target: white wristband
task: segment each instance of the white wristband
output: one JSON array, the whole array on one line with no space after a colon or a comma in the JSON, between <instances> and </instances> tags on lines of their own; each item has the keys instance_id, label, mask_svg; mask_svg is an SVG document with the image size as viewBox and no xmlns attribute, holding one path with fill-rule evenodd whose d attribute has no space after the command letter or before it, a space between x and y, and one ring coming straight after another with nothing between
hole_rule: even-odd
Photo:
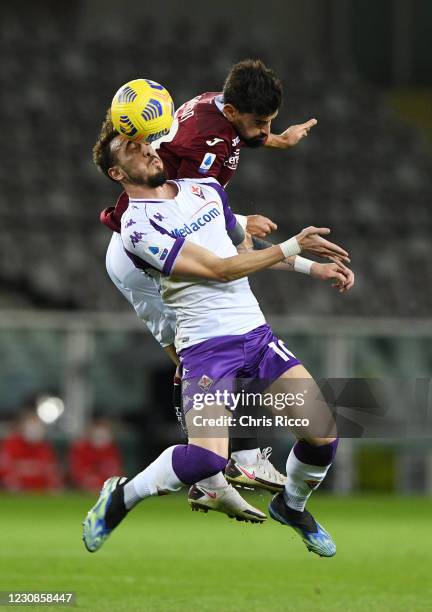
<instances>
[{"instance_id":1,"label":"white wristband","mask_svg":"<svg viewBox=\"0 0 432 612\"><path fill-rule=\"evenodd\" d=\"M285 257L285 258L291 256L298 255L301 251L300 247L296 238L297 237L292 237L284 242L279 244L280 247Z\"/></svg>"},{"instance_id":2,"label":"white wristband","mask_svg":"<svg viewBox=\"0 0 432 612\"><path fill-rule=\"evenodd\" d=\"M305 274L310 275L311 271L311 268L314 262L314 261L298 256L296 256L294 262L294 270L297 272Z\"/></svg>"},{"instance_id":3,"label":"white wristband","mask_svg":"<svg viewBox=\"0 0 432 612\"><path fill-rule=\"evenodd\" d=\"M237 214L235 214L236 219L243 229L245 231L246 231L247 223L247 217L243 215Z\"/></svg>"}]
</instances>

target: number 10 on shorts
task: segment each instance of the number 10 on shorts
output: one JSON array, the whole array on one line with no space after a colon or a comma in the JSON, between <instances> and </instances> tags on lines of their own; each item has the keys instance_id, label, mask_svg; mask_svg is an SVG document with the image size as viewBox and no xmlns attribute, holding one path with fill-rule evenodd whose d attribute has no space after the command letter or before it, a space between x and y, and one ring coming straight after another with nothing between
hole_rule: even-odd
<instances>
[{"instance_id":1,"label":"number 10 on shorts","mask_svg":"<svg viewBox=\"0 0 432 612\"><path fill-rule=\"evenodd\" d=\"M270 348L279 356L286 362L290 360L290 358L295 358L295 355L286 347L284 342L280 338L277 342L277 344L273 341L268 344L269 348Z\"/></svg>"}]
</instances>

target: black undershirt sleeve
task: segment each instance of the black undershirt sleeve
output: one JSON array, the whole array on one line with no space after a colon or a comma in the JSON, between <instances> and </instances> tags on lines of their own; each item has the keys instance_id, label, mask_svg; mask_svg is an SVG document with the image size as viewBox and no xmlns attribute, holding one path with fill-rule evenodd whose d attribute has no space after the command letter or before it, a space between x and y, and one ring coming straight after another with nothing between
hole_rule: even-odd
<instances>
[{"instance_id":1,"label":"black undershirt sleeve","mask_svg":"<svg viewBox=\"0 0 432 612\"><path fill-rule=\"evenodd\" d=\"M262 239L258 237L252 236L252 242L254 251L255 250L262 250L273 246L275 245L270 242Z\"/></svg>"},{"instance_id":2,"label":"black undershirt sleeve","mask_svg":"<svg viewBox=\"0 0 432 612\"><path fill-rule=\"evenodd\" d=\"M235 247L242 243L245 239L245 233L243 228L239 222L237 221L236 225L232 229L227 232Z\"/></svg>"}]
</instances>

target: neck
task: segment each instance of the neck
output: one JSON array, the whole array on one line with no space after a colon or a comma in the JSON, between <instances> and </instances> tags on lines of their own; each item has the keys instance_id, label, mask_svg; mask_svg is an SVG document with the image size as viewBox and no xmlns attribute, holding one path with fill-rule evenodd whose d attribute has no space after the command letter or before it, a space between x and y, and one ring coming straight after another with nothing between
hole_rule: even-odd
<instances>
[{"instance_id":1,"label":"neck","mask_svg":"<svg viewBox=\"0 0 432 612\"><path fill-rule=\"evenodd\" d=\"M129 198L134 199L172 199L177 193L178 189L174 184L166 182L162 186L154 188L144 185L138 185L128 184L123 186Z\"/></svg>"}]
</instances>

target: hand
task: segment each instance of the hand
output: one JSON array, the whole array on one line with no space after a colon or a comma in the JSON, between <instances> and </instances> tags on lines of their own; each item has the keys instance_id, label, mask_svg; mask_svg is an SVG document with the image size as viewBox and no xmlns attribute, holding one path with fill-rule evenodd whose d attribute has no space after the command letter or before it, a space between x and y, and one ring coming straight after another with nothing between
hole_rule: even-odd
<instances>
[{"instance_id":1,"label":"hand","mask_svg":"<svg viewBox=\"0 0 432 612\"><path fill-rule=\"evenodd\" d=\"M247 216L247 220L246 231L250 234L262 238L269 234L273 231L277 230L277 225L272 221L268 218L258 214Z\"/></svg>"},{"instance_id":2,"label":"hand","mask_svg":"<svg viewBox=\"0 0 432 612\"><path fill-rule=\"evenodd\" d=\"M313 277L321 280L327 280L334 279L332 286L338 289L342 293L347 291L353 287L354 283L354 273L341 262L335 259L335 263L326 264L322 264L315 262L311 265L310 274Z\"/></svg>"},{"instance_id":3,"label":"hand","mask_svg":"<svg viewBox=\"0 0 432 612\"><path fill-rule=\"evenodd\" d=\"M280 135L270 134L265 144L270 147L280 148L282 149L292 147L298 144L304 137L308 136L310 130L317 124L317 120L313 118L302 124L290 126L282 133Z\"/></svg>"},{"instance_id":4,"label":"hand","mask_svg":"<svg viewBox=\"0 0 432 612\"><path fill-rule=\"evenodd\" d=\"M301 231L296 237L298 243L302 252L307 251L321 257L326 257L330 258L335 257L342 261L350 262L350 260L347 252L336 244L332 243L321 237L323 235L330 233L330 228L318 228L313 226L309 226Z\"/></svg>"}]
</instances>

